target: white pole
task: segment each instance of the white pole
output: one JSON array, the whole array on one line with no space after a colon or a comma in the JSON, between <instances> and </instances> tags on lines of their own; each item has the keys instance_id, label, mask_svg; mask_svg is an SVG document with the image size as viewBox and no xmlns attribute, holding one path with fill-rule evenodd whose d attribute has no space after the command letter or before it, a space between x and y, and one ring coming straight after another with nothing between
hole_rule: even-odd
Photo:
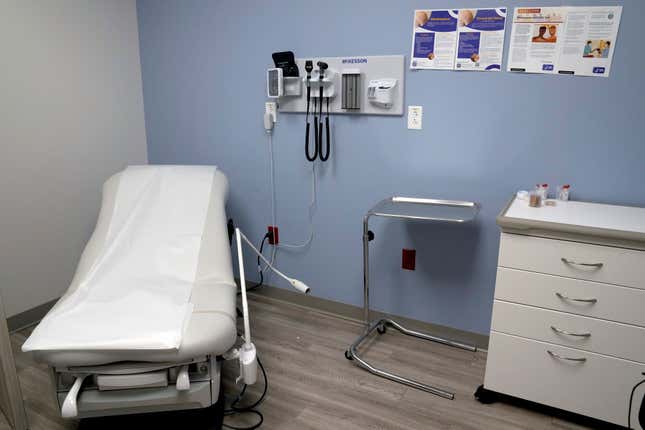
<instances>
[{"instance_id":1,"label":"white pole","mask_svg":"<svg viewBox=\"0 0 645 430\"><path fill-rule=\"evenodd\" d=\"M251 341L250 326L248 312L248 307L246 285L242 247L242 234L238 227L235 231L236 237L238 260L241 287L242 303L243 311L244 329L245 345L250 348L251 346Z\"/></svg>"}]
</instances>

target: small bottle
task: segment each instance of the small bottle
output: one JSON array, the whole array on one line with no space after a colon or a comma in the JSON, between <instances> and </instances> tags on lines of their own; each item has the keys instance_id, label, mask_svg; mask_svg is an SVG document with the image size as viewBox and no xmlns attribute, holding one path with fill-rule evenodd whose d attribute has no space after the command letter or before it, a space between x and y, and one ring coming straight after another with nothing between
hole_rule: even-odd
<instances>
[{"instance_id":1,"label":"small bottle","mask_svg":"<svg viewBox=\"0 0 645 430\"><path fill-rule=\"evenodd\" d=\"M566 184L564 185L558 186L557 193L557 199L563 201L568 201L569 199L570 184Z\"/></svg>"},{"instance_id":2,"label":"small bottle","mask_svg":"<svg viewBox=\"0 0 645 430\"><path fill-rule=\"evenodd\" d=\"M545 183L541 185L542 199L543 202L548 199L548 195L549 185Z\"/></svg>"},{"instance_id":3,"label":"small bottle","mask_svg":"<svg viewBox=\"0 0 645 430\"><path fill-rule=\"evenodd\" d=\"M532 191L529 194L529 206L532 207L540 207L542 203L542 195L541 190L537 189Z\"/></svg>"}]
</instances>

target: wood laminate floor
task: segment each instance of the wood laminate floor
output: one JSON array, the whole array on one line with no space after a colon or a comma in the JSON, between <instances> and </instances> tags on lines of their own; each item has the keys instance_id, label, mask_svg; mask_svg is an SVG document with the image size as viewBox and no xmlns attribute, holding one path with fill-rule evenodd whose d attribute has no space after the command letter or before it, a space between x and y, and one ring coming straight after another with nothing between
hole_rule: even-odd
<instances>
[{"instance_id":1,"label":"wood laminate floor","mask_svg":"<svg viewBox=\"0 0 645 430\"><path fill-rule=\"evenodd\" d=\"M583 429L587 427L523 408L504 403L482 405L473 398L473 392L483 381L486 356L484 352L473 353L410 338L390 330L382 336L380 342L368 342L364 348L364 356L377 364L456 392L456 399L451 401L371 375L344 358L344 351L361 332L362 326L356 323L301 307L254 295L251 299L252 331L257 348L268 373L270 386L266 400L260 407L265 419L263 429L297 430L310 429L530 429ZM77 429L80 424L60 419L53 397L46 366L35 363L28 354L20 353L20 346L29 334L29 329L11 335L31 430ZM235 395L237 389L233 383L235 368L233 362L224 366L226 397ZM251 417L227 418L226 422L236 425L253 422ZM192 429L203 428L186 418L180 428ZM0 413L0 430L10 429ZM94 428L93 422L82 422L80 428ZM261 387L259 383L249 392L254 396ZM151 428L171 428L167 425L155 423ZM119 423L120 430L129 422L123 418Z\"/></svg>"}]
</instances>

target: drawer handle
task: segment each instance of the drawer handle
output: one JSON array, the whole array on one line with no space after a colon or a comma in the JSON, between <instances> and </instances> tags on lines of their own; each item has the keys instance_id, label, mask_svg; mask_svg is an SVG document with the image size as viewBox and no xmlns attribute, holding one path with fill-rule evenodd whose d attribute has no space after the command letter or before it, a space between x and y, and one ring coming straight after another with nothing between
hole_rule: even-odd
<instances>
[{"instance_id":1,"label":"drawer handle","mask_svg":"<svg viewBox=\"0 0 645 430\"><path fill-rule=\"evenodd\" d=\"M558 292L554 294L559 298L563 300L567 300L579 302L590 303L596 303L599 301L595 298L582 299L578 298L571 298L565 295Z\"/></svg>"},{"instance_id":2,"label":"drawer handle","mask_svg":"<svg viewBox=\"0 0 645 430\"><path fill-rule=\"evenodd\" d=\"M581 263L569 260L566 258L562 257L561 260L564 263L570 265L574 265L588 267L593 267L599 269L603 267L605 263Z\"/></svg>"},{"instance_id":3,"label":"drawer handle","mask_svg":"<svg viewBox=\"0 0 645 430\"><path fill-rule=\"evenodd\" d=\"M584 337L586 338L591 337L591 333L576 333L570 332L556 328L555 326L551 326L551 329L556 333L570 336L579 337Z\"/></svg>"},{"instance_id":4,"label":"drawer handle","mask_svg":"<svg viewBox=\"0 0 645 430\"><path fill-rule=\"evenodd\" d=\"M583 363L587 361L587 358L577 358L567 357L561 356L549 350L547 350L547 352L551 357L562 360L570 361L574 362Z\"/></svg>"}]
</instances>

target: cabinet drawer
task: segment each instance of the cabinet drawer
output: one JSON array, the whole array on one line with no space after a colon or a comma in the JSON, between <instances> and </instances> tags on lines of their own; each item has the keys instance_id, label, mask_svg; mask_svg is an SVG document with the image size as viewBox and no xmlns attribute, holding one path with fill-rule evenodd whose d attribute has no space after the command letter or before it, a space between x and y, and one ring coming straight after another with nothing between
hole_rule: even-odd
<instances>
[{"instance_id":1,"label":"cabinet drawer","mask_svg":"<svg viewBox=\"0 0 645 430\"><path fill-rule=\"evenodd\" d=\"M547 342L616 357L645 363L645 329L639 327L528 306L495 300L493 310L492 329L499 332Z\"/></svg>"},{"instance_id":2,"label":"cabinet drawer","mask_svg":"<svg viewBox=\"0 0 645 430\"><path fill-rule=\"evenodd\" d=\"M613 358L542 342L522 338L491 331L484 386L488 389L621 425L626 427L627 421L629 397L632 389L643 377L641 372L645 371L645 366L625 360ZM548 351L561 357L581 359L586 361L571 361L551 355Z\"/></svg>"},{"instance_id":3,"label":"cabinet drawer","mask_svg":"<svg viewBox=\"0 0 645 430\"><path fill-rule=\"evenodd\" d=\"M499 266L594 281L640 288L645 290L645 251L641 251L536 237L512 234L502 233L500 245ZM597 263L602 266L589 266Z\"/></svg>"},{"instance_id":4,"label":"cabinet drawer","mask_svg":"<svg viewBox=\"0 0 645 430\"><path fill-rule=\"evenodd\" d=\"M497 271L497 277L495 291L495 299L518 303L620 322L645 327L645 290L600 283L500 267Z\"/></svg>"}]
</instances>

